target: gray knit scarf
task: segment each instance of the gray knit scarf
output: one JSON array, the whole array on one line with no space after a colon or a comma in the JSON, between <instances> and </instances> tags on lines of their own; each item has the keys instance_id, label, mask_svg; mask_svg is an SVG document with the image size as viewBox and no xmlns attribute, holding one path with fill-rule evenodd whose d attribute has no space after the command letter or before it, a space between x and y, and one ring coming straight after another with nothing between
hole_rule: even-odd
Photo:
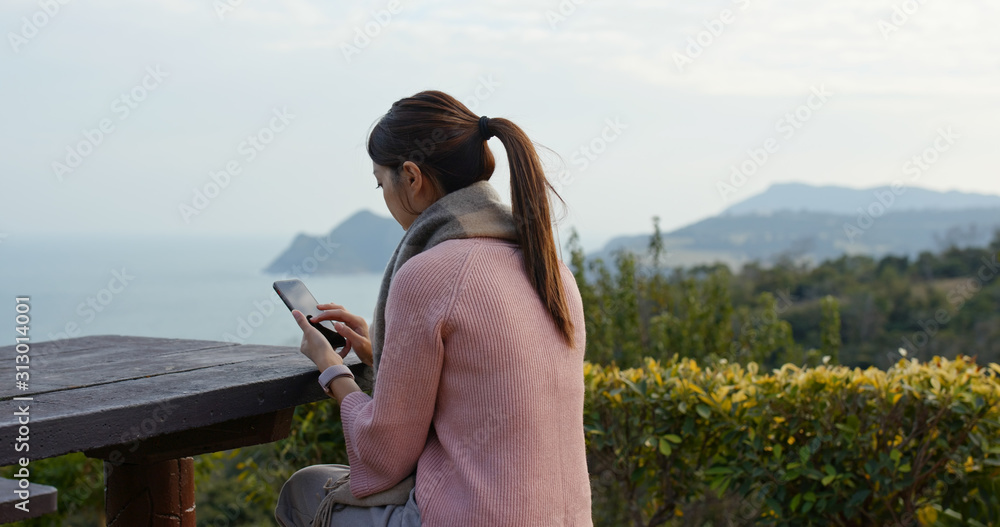
<instances>
[{"instance_id":1,"label":"gray knit scarf","mask_svg":"<svg viewBox=\"0 0 1000 527\"><path fill-rule=\"evenodd\" d=\"M418 215L404 235L389 261L384 273L370 331L374 368L365 368L372 374L373 392L385 334L385 309L389 290L393 276L412 257L446 240L475 237L489 237L517 241L514 219L509 206L504 204L488 181L479 181L462 189L446 194ZM313 519L313 527L328 527L332 515L341 505L367 506L404 505L415 482L415 477L411 475L392 488L361 499L355 498L349 490L349 473L336 481L331 478L324 487L327 492Z\"/></svg>"},{"instance_id":2,"label":"gray knit scarf","mask_svg":"<svg viewBox=\"0 0 1000 527\"><path fill-rule=\"evenodd\" d=\"M446 194L418 215L404 235L389 261L382 279L370 333L374 364L373 383L376 378L384 339L384 320L386 303L393 276L410 258L447 240L460 238L481 237L499 238L517 242L514 220L509 206L503 203L489 181L479 181L459 190Z\"/></svg>"}]
</instances>

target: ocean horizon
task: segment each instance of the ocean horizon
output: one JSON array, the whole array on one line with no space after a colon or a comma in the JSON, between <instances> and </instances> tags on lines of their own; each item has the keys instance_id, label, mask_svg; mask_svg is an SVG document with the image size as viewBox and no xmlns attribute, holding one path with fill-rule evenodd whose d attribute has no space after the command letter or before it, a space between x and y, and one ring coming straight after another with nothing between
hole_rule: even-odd
<instances>
[{"instance_id":1,"label":"ocean horizon","mask_svg":"<svg viewBox=\"0 0 1000 527\"><path fill-rule=\"evenodd\" d=\"M382 273L339 275L313 275L303 271L299 276L268 274L263 271L291 242L292 237L200 236L190 237L86 236L16 236L11 234L0 245L0 297L10 302L10 319L13 325L15 297L30 297L29 333L32 343L103 334L224 341L271 345L298 346L302 333L271 286L276 279L301 278L319 302L336 302L371 322Z\"/></svg>"}]
</instances>

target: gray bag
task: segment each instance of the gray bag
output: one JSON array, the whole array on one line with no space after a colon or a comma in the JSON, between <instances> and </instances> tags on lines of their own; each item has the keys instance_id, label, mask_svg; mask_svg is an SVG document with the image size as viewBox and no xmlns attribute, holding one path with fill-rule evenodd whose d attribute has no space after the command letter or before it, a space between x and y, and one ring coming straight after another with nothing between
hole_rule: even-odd
<instances>
[{"instance_id":1,"label":"gray bag","mask_svg":"<svg viewBox=\"0 0 1000 527\"><path fill-rule=\"evenodd\" d=\"M363 498L357 498L351 493L349 482L350 472L336 480L330 477L324 487L326 494L315 514L312 525L314 527L325 527L329 525L334 508L338 504L359 507L374 507L392 505L403 505L408 502L410 491L415 487L415 475L411 474L391 488Z\"/></svg>"}]
</instances>

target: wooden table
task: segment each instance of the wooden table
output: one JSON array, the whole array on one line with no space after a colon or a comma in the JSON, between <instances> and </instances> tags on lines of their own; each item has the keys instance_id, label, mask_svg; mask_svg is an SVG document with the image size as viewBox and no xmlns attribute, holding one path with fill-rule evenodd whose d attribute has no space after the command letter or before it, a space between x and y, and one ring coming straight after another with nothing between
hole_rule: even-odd
<instances>
[{"instance_id":1,"label":"wooden table","mask_svg":"<svg viewBox=\"0 0 1000 527\"><path fill-rule=\"evenodd\" d=\"M25 453L14 451L21 425L14 416L20 406L29 405L29 459L36 460L76 452L104 460L107 526L125 527L154 525L195 527L193 455L270 442L288 437L295 405L327 399L316 381L318 373L313 363L295 348L206 341L102 335L31 344L28 391L15 388L15 346L0 347L0 399L5 417L0 420L0 466L15 465ZM363 389L370 388L370 371L352 353L347 360ZM29 396L33 400L16 400L12 398Z\"/></svg>"}]
</instances>

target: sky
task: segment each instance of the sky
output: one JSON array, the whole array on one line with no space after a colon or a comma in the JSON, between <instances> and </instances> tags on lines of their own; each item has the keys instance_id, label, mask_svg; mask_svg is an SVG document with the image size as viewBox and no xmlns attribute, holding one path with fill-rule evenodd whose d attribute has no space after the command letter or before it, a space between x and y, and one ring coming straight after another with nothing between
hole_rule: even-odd
<instances>
[{"instance_id":1,"label":"sky","mask_svg":"<svg viewBox=\"0 0 1000 527\"><path fill-rule=\"evenodd\" d=\"M0 242L41 235L288 236L325 233L361 208L388 216L364 147L369 129L395 100L429 88L449 92L481 115L511 118L540 146L547 172L567 205L558 209L561 240L574 227L586 248L596 248L615 235L649 232L653 215L667 232L716 214L780 181L865 188L899 182L933 189L1000 194L1000 103L1000 3L987 1L851 0L818 3L787 0L573 0L320 2L307 0L5 0L0 6L0 123ZM503 196L509 193L502 143L492 140L499 167L492 180ZM917 177L903 172L915 155L929 161Z\"/></svg>"}]
</instances>

